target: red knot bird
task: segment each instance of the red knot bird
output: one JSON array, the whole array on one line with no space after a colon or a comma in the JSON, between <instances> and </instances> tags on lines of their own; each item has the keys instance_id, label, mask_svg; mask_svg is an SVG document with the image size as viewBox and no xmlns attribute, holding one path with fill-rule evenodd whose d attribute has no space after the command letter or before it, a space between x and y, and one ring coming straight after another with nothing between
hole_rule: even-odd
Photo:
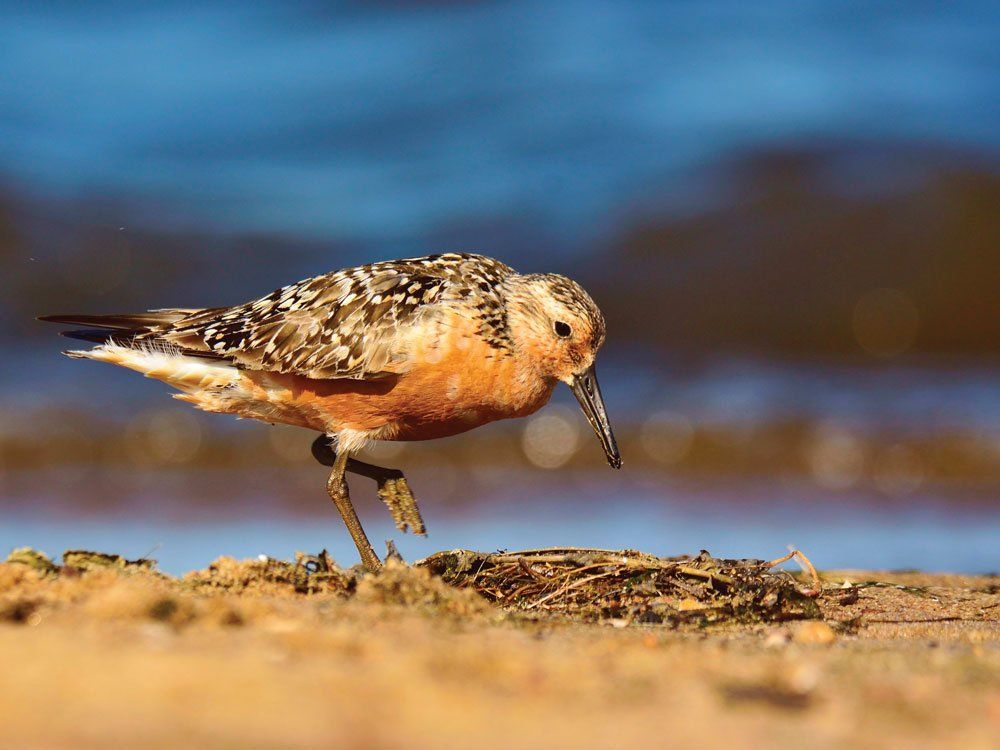
<instances>
[{"instance_id":1,"label":"red knot bird","mask_svg":"<svg viewBox=\"0 0 1000 750\"><path fill-rule=\"evenodd\" d=\"M546 404L559 380L569 385L601 443L610 466L620 469L621 459L596 378L595 357L605 338L605 318L589 295L573 280L557 274L520 274L497 260L474 254L449 253L359 266L308 279L239 306L204 309L160 309L142 313L109 315L48 315L39 319L81 327L63 335L98 344L93 348L66 352L69 356L103 361L133 369L181 391L175 397L206 411L304 427L322 433L313 444L313 455L332 469L327 487L369 571L381 567L350 500L345 471L374 479L399 528L424 534L424 524L402 472L365 463L352 457L370 440L417 441L454 435L493 421L530 415Z\"/></svg>"}]
</instances>

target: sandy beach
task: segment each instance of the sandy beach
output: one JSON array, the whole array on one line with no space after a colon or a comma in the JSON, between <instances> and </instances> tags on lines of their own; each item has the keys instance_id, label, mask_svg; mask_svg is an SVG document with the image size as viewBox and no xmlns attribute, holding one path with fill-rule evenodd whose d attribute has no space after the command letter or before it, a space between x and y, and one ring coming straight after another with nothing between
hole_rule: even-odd
<instances>
[{"instance_id":1,"label":"sandy beach","mask_svg":"<svg viewBox=\"0 0 1000 750\"><path fill-rule=\"evenodd\" d=\"M817 609L771 610L758 620L724 615L729 589L703 576L677 577L690 596L611 592L619 604L641 597L676 614L662 619L553 611L519 595L491 602L465 580L451 586L421 567L392 563L380 577L337 568L318 569L312 557L295 565L272 560L239 562L225 559L176 579L113 556L67 552L61 566L22 550L0 567L0 746L13 748L148 747L254 748L275 747L406 748L429 747L802 747L993 747L1000 730L1000 579L994 577L848 571L823 573ZM775 573L783 598L807 588L808 578ZM532 561L527 574L543 580L552 571Z\"/></svg>"}]
</instances>

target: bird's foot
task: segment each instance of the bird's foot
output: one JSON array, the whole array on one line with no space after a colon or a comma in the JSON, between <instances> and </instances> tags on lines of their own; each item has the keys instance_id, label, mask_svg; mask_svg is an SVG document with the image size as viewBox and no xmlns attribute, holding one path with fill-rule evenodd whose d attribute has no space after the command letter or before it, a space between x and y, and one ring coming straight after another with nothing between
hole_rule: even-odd
<instances>
[{"instance_id":1,"label":"bird's foot","mask_svg":"<svg viewBox=\"0 0 1000 750\"><path fill-rule=\"evenodd\" d=\"M402 472L396 471L387 472L385 477L378 479L378 494L389 510L398 529L404 532L408 530L415 534L422 535L426 534L425 526L417 503Z\"/></svg>"}]
</instances>

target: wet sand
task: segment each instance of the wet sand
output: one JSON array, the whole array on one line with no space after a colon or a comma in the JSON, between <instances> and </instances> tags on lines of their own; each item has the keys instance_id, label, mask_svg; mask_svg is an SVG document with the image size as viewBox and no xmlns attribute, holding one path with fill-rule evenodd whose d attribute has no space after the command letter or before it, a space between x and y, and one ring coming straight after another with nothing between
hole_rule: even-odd
<instances>
[{"instance_id":1,"label":"wet sand","mask_svg":"<svg viewBox=\"0 0 1000 750\"><path fill-rule=\"evenodd\" d=\"M762 622L694 617L641 623L619 612L591 615L588 621L511 598L506 608L467 589L458 590L423 570L395 564L378 577L338 569L221 559L208 569L176 579L112 558L67 555L62 568L22 555L21 562L0 565L0 746L13 748L170 747L228 748L613 747L994 747L1000 732L1000 577L866 572L824 572L818 612L777 610ZM689 578L693 597L670 599L665 606L698 614L698 591ZM533 567L525 575L546 575Z\"/></svg>"}]
</instances>

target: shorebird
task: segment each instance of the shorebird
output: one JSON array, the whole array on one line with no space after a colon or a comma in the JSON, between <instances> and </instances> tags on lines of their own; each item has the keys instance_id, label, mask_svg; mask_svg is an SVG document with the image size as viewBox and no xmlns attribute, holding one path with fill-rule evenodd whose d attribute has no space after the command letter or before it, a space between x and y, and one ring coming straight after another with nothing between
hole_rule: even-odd
<instances>
[{"instance_id":1,"label":"shorebird","mask_svg":"<svg viewBox=\"0 0 1000 750\"><path fill-rule=\"evenodd\" d=\"M41 316L40 320L82 327L62 335L98 344L90 349L66 351L67 356L113 363L162 381L181 392L173 396L203 410L298 426L322 433L312 445L315 458L332 468L326 488L343 518L366 568L375 572L381 565L351 503L345 471L374 479L399 528L425 533L419 510L402 472L365 463L351 457L372 440L415 441L451 436L499 419L528 416L545 405L559 381L568 384L600 441L610 466L620 469L621 459L596 378L595 357L605 338L605 317L578 283L558 274L520 274L496 259L474 254L449 253L363 265L310 278L238 306L201 309L159 309L141 313L106 315L66 314Z\"/></svg>"}]
</instances>

